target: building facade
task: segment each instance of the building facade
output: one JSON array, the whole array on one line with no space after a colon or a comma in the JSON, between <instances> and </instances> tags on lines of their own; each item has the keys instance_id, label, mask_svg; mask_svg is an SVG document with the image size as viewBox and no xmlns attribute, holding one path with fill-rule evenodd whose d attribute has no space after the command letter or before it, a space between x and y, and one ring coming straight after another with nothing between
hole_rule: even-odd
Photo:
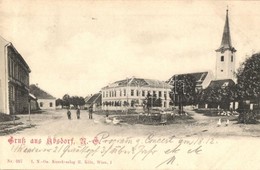
<instances>
[{"instance_id":1,"label":"building facade","mask_svg":"<svg viewBox=\"0 0 260 170\"><path fill-rule=\"evenodd\" d=\"M30 93L34 95L37 99L38 105L40 109L45 110L52 110L56 109L56 98L51 95L40 88L36 85L32 84L31 86L30 84Z\"/></svg>"},{"instance_id":2,"label":"building facade","mask_svg":"<svg viewBox=\"0 0 260 170\"><path fill-rule=\"evenodd\" d=\"M226 79L230 79L234 80L235 78L235 71L236 53L236 49L232 46L231 39L230 29L229 25L228 10L226 12L226 19L223 32L222 39L220 47L216 50L216 67L215 76L216 80Z\"/></svg>"},{"instance_id":3,"label":"building facade","mask_svg":"<svg viewBox=\"0 0 260 170\"><path fill-rule=\"evenodd\" d=\"M8 42L1 37L0 38L0 113L13 114L25 113L28 111L29 103L28 104L29 96L29 74L31 71L28 65L23 58L15 48L12 43Z\"/></svg>"},{"instance_id":4,"label":"building facade","mask_svg":"<svg viewBox=\"0 0 260 170\"><path fill-rule=\"evenodd\" d=\"M101 92L102 98L102 109L113 110L121 110L127 107L128 108L132 108L143 107L145 103L145 101L148 95L148 93L154 97L155 95L158 100L160 98L162 104L161 108L169 108L169 104L171 100L170 98L170 94L172 86L167 84L166 83L161 81L148 79L138 78L133 77L131 78L118 81L117 81L103 88L102 88Z\"/></svg>"}]
</instances>

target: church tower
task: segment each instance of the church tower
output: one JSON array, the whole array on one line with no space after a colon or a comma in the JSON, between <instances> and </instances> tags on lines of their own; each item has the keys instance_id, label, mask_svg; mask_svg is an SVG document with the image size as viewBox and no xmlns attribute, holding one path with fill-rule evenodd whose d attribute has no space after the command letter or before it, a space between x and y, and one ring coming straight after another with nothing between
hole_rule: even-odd
<instances>
[{"instance_id":1,"label":"church tower","mask_svg":"<svg viewBox=\"0 0 260 170\"><path fill-rule=\"evenodd\" d=\"M230 30L229 26L228 9L226 11L226 19L223 32L222 39L220 47L216 50L216 67L215 78L216 80L225 79L230 79L234 80L235 78L235 63L236 55L235 57L236 49L232 46L231 39Z\"/></svg>"}]
</instances>

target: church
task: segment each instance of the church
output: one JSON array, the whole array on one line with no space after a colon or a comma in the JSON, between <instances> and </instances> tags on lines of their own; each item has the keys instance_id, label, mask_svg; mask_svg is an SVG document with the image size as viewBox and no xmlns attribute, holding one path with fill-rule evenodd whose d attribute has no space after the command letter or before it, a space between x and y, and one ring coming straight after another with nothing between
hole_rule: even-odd
<instances>
[{"instance_id":1,"label":"church","mask_svg":"<svg viewBox=\"0 0 260 170\"><path fill-rule=\"evenodd\" d=\"M196 82L196 91L202 90L204 89L216 87L220 88L229 86L233 86L235 83L235 74L236 50L232 45L230 28L229 23L228 8L226 11L226 16L222 38L220 46L215 50L216 54L215 72L214 76L211 71L199 72L190 73L178 74L174 75L168 80L167 81L170 85L174 85L174 84L176 80L177 82L176 77L183 75L189 75L194 77ZM232 103L230 107L235 108L237 108L237 103L236 106ZM204 106L207 107L207 104Z\"/></svg>"}]
</instances>

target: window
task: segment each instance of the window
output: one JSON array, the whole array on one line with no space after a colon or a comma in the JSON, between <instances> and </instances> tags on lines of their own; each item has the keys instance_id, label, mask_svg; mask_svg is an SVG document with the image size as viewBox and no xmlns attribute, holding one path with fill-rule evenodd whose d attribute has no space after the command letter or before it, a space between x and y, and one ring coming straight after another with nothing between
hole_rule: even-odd
<instances>
[{"instance_id":1,"label":"window","mask_svg":"<svg viewBox=\"0 0 260 170\"><path fill-rule=\"evenodd\" d=\"M122 96L122 91L120 89L120 96Z\"/></svg>"},{"instance_id":2,"label":"window","mask_svg":"<svg viewBox=\"0 0 260 170\"><path fill-rule=\"evenodd\" d=\"M43 107L43 102L40 102L40 107Z\"/></svg>"},{"instance_id":3,"label":"window","mask_svg":"<svg viewBox=\"0 0 260 170\"><path fill-rule=\"evenodd\" d=\"M162 95L162 92L160 90L159 92L159 97L163 96Z\"/></svg>"},{"instance_id":4,"label":"window","mask_svg":"<svg viewBox=\"0 0 260 170\"><path fill-rule=\"evenodd\" d=\"M221 56L221 60L223 63L224 59L224 56Z\"/></svg>"},{"instance_id":5,"label":"window","mask_svg":"<svg viewBox=\"0 0 260 170\"><path fill-rule=\"evenodd\" d=\"M220 71L223 72L223 70Z\"/></svg>"},{"instance_id":6,"label":"window","mask_svg":"<svg viewBox=\"0 0 260 170\"><path fill-rule=\"evenodd\" d=\"M136 96L139 96L139 92L140 91L136 90Z\"/></svg>"},{"instance_id":7,"label":"window","mask_svg":"<svg viewBox=\"0 0 260 170\"><path fill-rule=\"evenodd\" d=\"M49 104L50 107L53 107L53 103L51 101Z\"/></svg>"},{"instance_id":8,"label":"window","mask_svg":"<svg viewBox=\"0 0 260 170\"><path fill-rule=\"evenodd\" d=\"M103 99L105 96L105 92L103 92Z\"/></svg>"},{"instance_id":9,"label":"window","mask_svg":"<svg viewBox=\"0 0 260 170\"><path fill-rule=\"evenodd\" d=\"M9 57L8 62L8 68L9 76L11 76L11 60L10 62L11 59Z\"/></svg>"},{"instance_id":10,"label":"window","mask_svg":"<svg viewBox=\"0 0 260 170\"><path fill-rule=\"evenodd\" d=\"M134 96L134 90L131 90L131 96Z\"/></svg>"},{"instance_id":11,"label":"window","mask_svg":"<svg viewBox=\"0 0 260 170\"><path fill-rule=\"evenodd\" d=\"M124 89L124 96L126 96L126 89Z\"/></svg>"},{"instance_id":12,"label":"window","mask_svg":"<svg viewBox=\"0 0 260 170\"><path fill-rule=\"evenodd\" d=\"M231 57L231 62L233 62L233 54Z\"/></svg>"},{"instance_id":13,"label":"window","mask_svg":"<svg viewBox=\"0 0 260 170\"><path fill-rule=\"evenodd\" d=\"M142 96L145 96L145 91L143 89L142 94Z\"/></svg>"}]
</instances>

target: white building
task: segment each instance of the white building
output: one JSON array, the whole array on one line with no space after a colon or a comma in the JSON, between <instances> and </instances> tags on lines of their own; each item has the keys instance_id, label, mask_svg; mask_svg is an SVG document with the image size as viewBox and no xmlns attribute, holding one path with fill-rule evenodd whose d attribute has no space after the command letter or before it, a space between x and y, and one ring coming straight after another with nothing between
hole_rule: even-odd
<instances>
[{"instance_id":1,"label":"white building","mask_svg":"<svg viewBox=\"0 0 260 170\"><path fill-rule=\"evenodd\" d=\"M32 84L31 86L30 84L30 93L34 95L37 99L38 103L40 109L44 110L48 110L52 109L50 110L56 109L56 98L51 95L40 88L36 85Z\"/></svg>"},{"instance_id":2,"label":"white building","mask_svg":"<svg viewBox=\"0 0 260 170\"><path fill-rule=\"evenodd\" d=\"M113 110L121 110L125 108L126 106L129 108L143 107L143 105L148 94L149 93L152 95L156 95L157 99L161 98L160 99L162 102L162 108L169 108L169 104L171 100L170 98L170 94L172 86L165 83L161 81L148 79L138 78L133 77L131 78L118 81L117 81L103 88L102 88L101 92L102 96L102 109Z\"/></svg>"}]
</instances>

